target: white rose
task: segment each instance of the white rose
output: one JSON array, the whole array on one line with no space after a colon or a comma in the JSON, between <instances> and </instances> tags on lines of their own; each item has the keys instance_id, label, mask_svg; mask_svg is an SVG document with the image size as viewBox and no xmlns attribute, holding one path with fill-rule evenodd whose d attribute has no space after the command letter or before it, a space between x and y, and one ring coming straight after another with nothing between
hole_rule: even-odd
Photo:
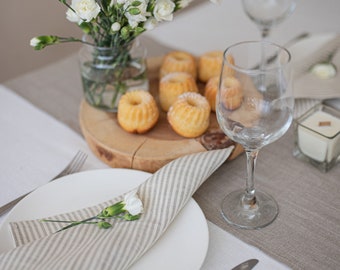
<instances>
[{"instance_id":1,"label":"white rose","mask_svg":"<svg viewBox=\"0 0 340 270\"><path fill-rule=\"evenodd\" d=\"M140 22L144 22L147 20L147 16L150 16L150 14L151 13L147 12L147 2L142 0L140 0L141 4L138 6L133 8L139 8L137 9L141 12L139 14L135 15L130 14L129 12L129 8L131 8L131 1L126 1L124 5L124 9L126 9L125 15L129 22L129 25L133 28L137 27Z\"/></svg>"},{"instance_id":2,"label":"white rose","mask_svg":"<svg viewBox=\"0 0 340 270\"><path fill-rule=\"evenodd\" d=\"M168 0L156 0L156 1L153 13L156 20L159 21L165 20L166 21L171 21L173 18L173 12L175 8L175 4L172 1Z\"/></svg>"},{"instance_id":3,"label":"white rose","mask_svg":"<svg viewBox=\"0 0 340 270\"><path fill-rule=\"evenodd\" d=\"M139 198L136 193L136 191L132 191L124 196L124 202L125 204L124 209L129 212L132 216L142 213L143 209L143 205L141 200Z\"/></svg>"},{"instance_id":4,"label":"white rose","mask_svg":"<svg viewBox=\"0 0 340 270\"><path fill-rule=\"evenodd\" d=\"M116 22L112 24L111 29L113 32L116 32L120 30L121 28L121 27L120 23Z\"/></svg>"},{"instance_id":5,"label":"white rose","mask_svg":"<svg viewBox=\"0 0 340 270\"><path fill-rule=\"evenodd\" d=\"M82 20L80 18L73 10L69 9L68 9L66 13L66 17L69 21L73 22L78 23Z\"/></svg>"},{"instance_id":6,"label":"white rose","mask_svg":"<svg viewBox=\"0 0 340 270\"><path fill-rule=\"evenodd\" d=\"M146 30L150 30L154 29L157 25L158 23L156 19L152 17L150 18L144 23L144 27Z\"/></svg>"},{"instance_id":7,"label":"white rose","mask_svg":"<svg viewBox=\"0 0 340 270\"><path fill-rule=\"evenodd\" d=\"M40 42L40 40L36 37L35 37L31 39L30 42L30 46L34 47L38 45Z\"/></svg>"},{"instance_id":8,"label":"white rose","mask_svg":"<svg viewBox=\"0 0 340 270\"><path fill-rule=\"evenodd\" d=\"M78 16L83 20L87 22L89 22L93 19L96 18L100 11L100 7L96 2L95 0L72 0L72 2L71 6L75 11Z\"/></svg>"}]
</instances>

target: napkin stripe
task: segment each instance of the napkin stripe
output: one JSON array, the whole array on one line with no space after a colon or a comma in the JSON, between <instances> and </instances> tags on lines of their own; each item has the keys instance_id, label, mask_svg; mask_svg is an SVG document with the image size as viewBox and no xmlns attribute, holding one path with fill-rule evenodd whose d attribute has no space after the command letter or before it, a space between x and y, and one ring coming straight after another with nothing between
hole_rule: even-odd
<instances>
[{"instance_id":1,"label":"napkin stripe","mask_svg":"<svg viewBox=\"0 0 340 270\"><path fill-rule=\"evenodd\" d=\"M129 268L155 244L188 201L196 190L230 155L232 148L220 150L216 150L183 157L168 164L154 174L138 188L138 193L146 209L140 219L132 222L118 220L114 222L113 228L106 230L100 230L95 226L86 224L74 227L56 234L49 233L61 224L55 223L44 223L37 221L24 221L11 224L15 236L20 235L18 242L20 246L9 252L0 255L0 269L47 269L51 270L56 269L112 269L117 270ZM82 219L96 214L106 206L122 199L122 195L117 198L102 204L66 214L58 215L52 218Z\"/></svg>"}]
</instances>

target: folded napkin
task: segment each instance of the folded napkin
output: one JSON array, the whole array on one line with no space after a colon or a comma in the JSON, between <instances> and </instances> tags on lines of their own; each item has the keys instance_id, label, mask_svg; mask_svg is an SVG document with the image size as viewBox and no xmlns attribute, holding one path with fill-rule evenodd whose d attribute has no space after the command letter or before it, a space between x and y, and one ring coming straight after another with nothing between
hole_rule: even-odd
<instances>
[{"instance_id":1,"label":"folded napkin","mask_svg":"<svg viewBox=\"0 0 340 270\"><path fill-rule=\"evenodd\" d=\"M340 35L327 35L320 37L320 41L315 44L312 48L298 47L292 50L292 62L294 69L294 94L295 98L305 98L318 99L335 98L340 97ZM326 61L330 54L335 53L332 61L335 65L338 72L335 77L327 79L321 79L310 72L310 68L315 64Z\"/></svg>"},{"instance_id":2,"label":"folded napkin","mask_svg":"<svg viewBox=\"0 0 340 270\"><path fill-rule=\"evenodd\" d=\"M144 205L144 212L139 220L131 221L117 220L111 229L103 230L94 225L80 225L57 233L53 233L66 224L59 223L46 223L38 221L25 221L12 223L11 228L18 247L6 253L0 255L0 269L115 269L127 269L139 259L161 236L200 185L226 160L232 151L232 147L224 149L199 153L182 157L169 163L158 171L137 188L138 194ZM99 205L70 213L55 216L50 219L81 220L96 215L104 208L123 199L120 195L119 197Z\"/></svg>"}]
</instances>

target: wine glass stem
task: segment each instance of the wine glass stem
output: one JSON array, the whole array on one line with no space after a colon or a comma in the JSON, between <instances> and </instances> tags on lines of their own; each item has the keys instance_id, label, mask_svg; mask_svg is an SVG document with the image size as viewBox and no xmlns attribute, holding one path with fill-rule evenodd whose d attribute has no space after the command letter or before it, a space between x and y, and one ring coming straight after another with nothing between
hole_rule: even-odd
<instances>
[{"instance_id":1,"label":"wine glass stem","mask_svg":"<svg viewBox=\"0 0 340 270\"><path fill-rule=\"evenodd\" d=\"M269 36L270 30L269 28L262 28L261 34L262 38L262 40L267 40L268 36Z\"/></svg>"},{"instance_id":2,"label":"wine glass stem","mask_svg":"<svg viewBox=\"0 0 340 270\"><path fill-rule=\"evenodd\" d=\"M243 203L244 207L249 208L254 208L256 204L255 190L254 183L254 175L257 157L258 155L258 150L254 150L250 151L251 150L246 150L247 162L247 173L246 188L245 195L243 199Z\"/></svg>"}]
</instances>

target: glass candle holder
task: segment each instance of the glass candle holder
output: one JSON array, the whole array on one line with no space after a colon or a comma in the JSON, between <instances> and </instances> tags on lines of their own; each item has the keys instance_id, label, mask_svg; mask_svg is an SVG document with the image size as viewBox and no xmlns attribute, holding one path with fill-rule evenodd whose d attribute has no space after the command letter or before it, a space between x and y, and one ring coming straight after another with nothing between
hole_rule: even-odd
<instances>
[{"instance_id":1,"label":"glass candle holder","mask_svg":"<svg viewBox=\"0 0 340 270\"><path fill-rule=\"evenodd\" d=\"M326 172L334 166L340 159L340 111L323 104L318 104L297 119L294 124L295 134L295 139L294 156L300 159L308 162L320 169L321 171Z\"/></svg>"}]
</instances>

